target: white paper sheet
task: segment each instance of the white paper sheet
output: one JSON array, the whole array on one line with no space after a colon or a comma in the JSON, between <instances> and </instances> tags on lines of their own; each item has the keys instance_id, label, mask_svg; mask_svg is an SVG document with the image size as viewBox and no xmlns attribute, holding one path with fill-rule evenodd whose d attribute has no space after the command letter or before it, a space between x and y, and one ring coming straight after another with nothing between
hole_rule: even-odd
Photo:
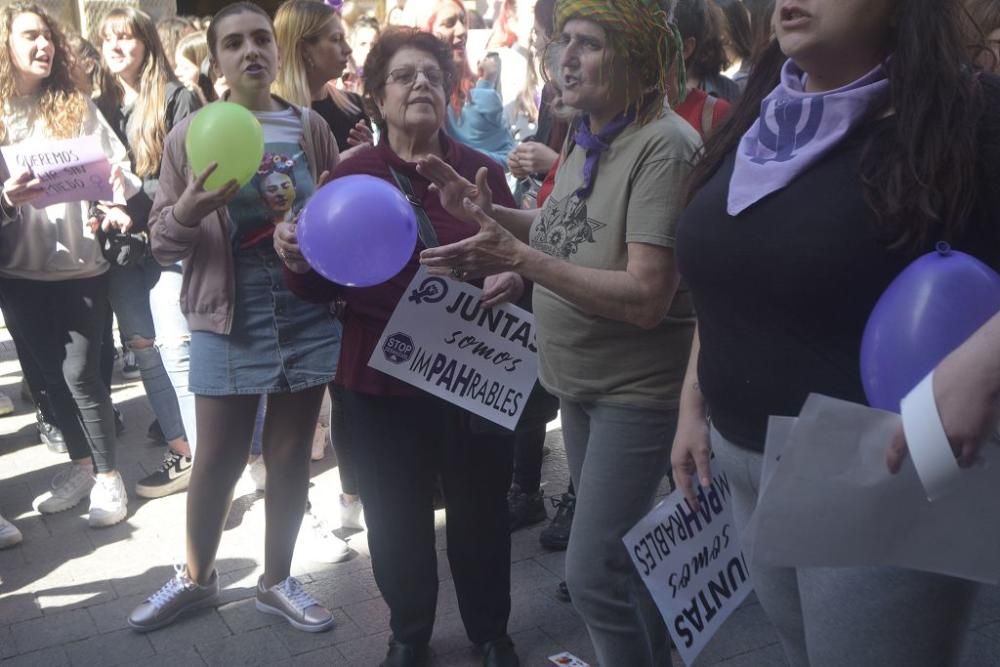
<instances>
[{"instance_id":1,"label":"white paper sheet","mask_svg":"<svg viewBox=\"0 0 1000 667\"><path fill-rule=\"evenodd\" d=\"M811 394L791 430L771 479L763 487L755 514L744 532L746 554L756 563L779 566L892 566L939 573L990 583L1000 582L1000 469L996 447L987 447L983 452L984 463L962 471L958 488L932 504L927 498L912 462L908 458L899 474L891 476L885 464L887 448L901 419L898 415L823 396ZM776 433L771 449L780 448L780 433Z\"/></svg>"}]
</instances>

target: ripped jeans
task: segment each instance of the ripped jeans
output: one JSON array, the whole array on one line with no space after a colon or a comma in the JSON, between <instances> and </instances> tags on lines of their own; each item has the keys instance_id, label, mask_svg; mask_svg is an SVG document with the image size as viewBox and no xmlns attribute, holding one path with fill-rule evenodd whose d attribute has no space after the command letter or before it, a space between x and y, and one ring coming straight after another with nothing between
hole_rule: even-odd
<instances>
[{"instance_id":1,"label":"ripped jeans","mask_svg":"<svg viewBox=\"0 0 1000 667\"><path fill-rule=\"evenodd\" d=\"M187 431L183 422L177 394L161 354L164 347L172 344L169 326L157 336L159 326L154 325L154 311L158 322L164 313L158 312L171 308L154 298L154 292L172 289L169 278L165 281L161 278L161 267L150 257L146 257L139 265L128 267L113 265L110 270L110 302L117 318L122 339L135 356L147 398L165 437L169 441L184 437ZM173 308L177 309L177 317L182 317L175 296Z\"/></svg>"}]
</instances>

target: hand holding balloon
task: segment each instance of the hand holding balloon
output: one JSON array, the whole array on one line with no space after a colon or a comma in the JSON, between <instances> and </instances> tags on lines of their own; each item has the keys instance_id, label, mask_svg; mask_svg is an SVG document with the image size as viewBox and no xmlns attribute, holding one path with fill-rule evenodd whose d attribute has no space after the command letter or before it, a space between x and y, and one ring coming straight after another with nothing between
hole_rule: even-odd
<instances>
[{"instance_id":1,"label":"hand holding balloon","mask_svg":"<svg viewBox=\"0 0 1000 667\"><path fill-rule=\"evenodd\" d=\"M217 164L211 163L206 170L187 186L173 208L173 215L179 224L190 227L198 226L202 219L227 203L236 195L241 187L237 181L231 179L218 190L206 191L206 182L216 170Z\"/></svg>"},{"instance_id":2,"label":"hand holding balloon","mask_svg":"<svg viewBox=\"0 0 1000 667\"><path fill-rule=\"evenodd\" d=\"M307 273L312 269L302 254L298 241L295 223L283 222L276 226L273 238L274 248L288 269L295 273L302 274Z\"/></svg>"}]
</instances>

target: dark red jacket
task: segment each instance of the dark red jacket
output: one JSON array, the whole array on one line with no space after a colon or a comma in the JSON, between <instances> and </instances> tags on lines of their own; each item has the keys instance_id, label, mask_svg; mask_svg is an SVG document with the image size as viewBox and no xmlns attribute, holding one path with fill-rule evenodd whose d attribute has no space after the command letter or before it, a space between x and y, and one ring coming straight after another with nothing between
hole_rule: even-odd
<instances>
[{"instance_id":1,"label":"dark red jacket","mask_svg":"<svg viewBox=\"0 0 1000 667\"><path fill-rule=\"evenodd\" d=\"M368 362L388 320L419 267L419 253L425 248L419 239L414 253L405 267L394 277L380 285L364 288L349 288L332 283L313 271L301 275L285 270L287 283L292 292L305 300L313 302L329 302L340 296L347 302L343 317L344 330L336 383L357 392L386 396L412 396L421 393L417 389L368 366ZM459 221L444 210L437 194L428 191L429 182L417 173L415 163L405 162L396 155L384 138L378 146L361 152L340 163L333 172L333 178L359 174L375 176L395 185L389 165L409 177L416 196L421 202L443 246L474 235L478 230L478 226ZM495 204L513 208L515 204L500 166L488 156L447 138L441 131L441 143L446 161L462 176L473 182L480 167L487 167ZM358 219L361 224L364 219L362 211Z\"/></svg>"}]
</instances>

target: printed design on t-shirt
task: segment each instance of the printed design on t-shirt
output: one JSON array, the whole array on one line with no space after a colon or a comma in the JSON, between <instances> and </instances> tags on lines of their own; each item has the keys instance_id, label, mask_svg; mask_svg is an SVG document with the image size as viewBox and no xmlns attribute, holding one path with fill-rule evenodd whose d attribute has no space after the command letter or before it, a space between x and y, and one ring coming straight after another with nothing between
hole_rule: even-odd
<instances>
[{"instance_id":1,"label":"printed design on t-shirt","mask_svg":"<svg viewBox=\"0 0 1000 667\"><path fill-rule=\"evenodd\" d=\"M546 202L545 211L533 230L531 245L549 255L565 259L578 252L581 243L596 243L595 233L607 225L588 217L586 200L582 200L574 194L559 200L551 195Z\"/></svg>"},{"instance_id":2,"label":"printed design on t-shirt","mask_svg":"<svg viewBox=\"0 0 1000 667\"><path fill-rule=\"evenodd\" d=\"M293 205L296 199L295 162L291 157L276 153L265 153L258 169L252 180L252 184L259 194L264 207L271 216L271 223L276 224L292 220Z\"/></svg>"},{"instance_id":3,"label":"printed design on t-shirt","mask_svg":"<svg viewBox=\"0 0 1000 667\"><path fill-rule=\"evenodd\" d=\"M293 221L315 189L304 152L297 144L289 142L274 142L266 144L264 156L252 178L227 205L232 224L232 239L236 248L249 248L272 237L276 225L282 222Z\"/></svg>"}]
</instances>

